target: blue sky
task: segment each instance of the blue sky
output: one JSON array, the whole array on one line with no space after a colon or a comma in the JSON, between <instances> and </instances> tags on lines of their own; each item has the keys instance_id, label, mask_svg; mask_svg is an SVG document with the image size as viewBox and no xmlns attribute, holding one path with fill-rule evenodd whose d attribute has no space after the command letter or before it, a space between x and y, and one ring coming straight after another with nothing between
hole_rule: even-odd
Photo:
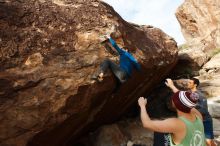
<instances>
[{"instance_id":1,"label":"blue sky","mask_svg":"<svg viewBox=\"0 0 220 146\"><path fill-rule=\"evenodd\" d=\"M175 12L178 7L179 6L185 1L183 0L102 0L104 1L111 5L115 10L115 11L119 13L122 18L129 22L131 22L142 25L151 25L155 27L157 27L161 29L166 33L171 36L177 41L178 45L183 44L185 41L182 35L181 31L180 26L175 16Z\"/></svg>"}]
</instances>

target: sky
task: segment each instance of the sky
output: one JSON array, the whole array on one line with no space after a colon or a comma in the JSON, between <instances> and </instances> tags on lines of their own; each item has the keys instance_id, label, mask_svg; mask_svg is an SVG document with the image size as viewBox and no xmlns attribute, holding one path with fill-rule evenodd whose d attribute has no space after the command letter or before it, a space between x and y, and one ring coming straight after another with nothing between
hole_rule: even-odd
<instances>
[{"instance_id":1,"label":"sky","mask_svg":"<svg viewBox=\"0 0 220 146\"><path fill-rule=\"evenodd\" d=\"M153 26L161 29L166 33L175 39L178 44L178 45L182 44L186 41L185 40L182 35L180 26L175 16L176 9L185 1L183 0L103 0L113 7L118 14L125 20L129 22L132 22L141 25L151 25Z\"/></svg>"}]
</instances>

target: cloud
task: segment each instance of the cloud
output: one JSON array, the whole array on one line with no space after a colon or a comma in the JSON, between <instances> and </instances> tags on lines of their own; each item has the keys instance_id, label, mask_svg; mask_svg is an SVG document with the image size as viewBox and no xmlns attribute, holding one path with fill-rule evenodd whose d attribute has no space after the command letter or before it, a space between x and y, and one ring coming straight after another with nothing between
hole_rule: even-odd
<instances>
[{"instance_id":1,"label":"cloud","mask_svg":"<svg viewBox=\"0 0 220 146\"><path fill-rule=\"evenodd\" d=\"M121 17L127 21L142 25L152 25L161 29L166 33L171 36L180 44L184 43L185 41L182 35L180 26L175 16L175 12L178 6L182 4L184 0L133 0L103 0L112 6L121 16Z\"/></svg>"}]
</instances>

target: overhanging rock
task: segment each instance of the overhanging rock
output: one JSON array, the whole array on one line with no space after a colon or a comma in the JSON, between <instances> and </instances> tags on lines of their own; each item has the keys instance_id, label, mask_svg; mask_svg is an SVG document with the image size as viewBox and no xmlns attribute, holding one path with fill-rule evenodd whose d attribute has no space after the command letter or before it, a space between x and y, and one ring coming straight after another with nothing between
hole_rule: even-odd
<instances>
[{"instance_id":1,"label":"overhanging rock","mask_svg":"<svg viewBox=\"0 0 220 146\"><path fill-rule=\"evenodd\" d=\"M137 102L137 98L146 94L159 82L165 77L176 63L177 55L177 46L175 41L160 30L150 26L140 26L126 22L108 5L102 2L94 0L31 0L25 1L22 0L18 1L6 1L0 3L0 93L0 145L21 146L27 145L36 146L52 146L71 145L78 136L105 123L109 123L115 120L123 114L129 106ZM111 94L115 86L115 82L114 77L109 73L102 83L92 83L90 77L96 70L105 57L115 60L116 57L107 51L101 43L105 34L112 33L116 34L116 41L127 46L141 64L141 72L134 72L131 78L121 86L120 91L116 94Z\"/></svg>"}]
</instances>

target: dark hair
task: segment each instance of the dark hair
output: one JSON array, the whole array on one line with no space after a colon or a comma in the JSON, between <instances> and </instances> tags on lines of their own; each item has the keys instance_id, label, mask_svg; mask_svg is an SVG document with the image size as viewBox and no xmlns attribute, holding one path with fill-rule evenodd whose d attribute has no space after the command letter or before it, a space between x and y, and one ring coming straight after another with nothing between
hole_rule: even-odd
<instances>
[{"instance_id":1,"label":"dark hair","mask_svg":"<svg viewBox=\"0 0 220 146\"><path fill-rule=\"evenodd\" d=\"M196 86L198 87L200 83L199 79L195 78L191 78L190 81L191 79L194 83L194 84L198 85Z\"/></svg>"}]
</instances>

